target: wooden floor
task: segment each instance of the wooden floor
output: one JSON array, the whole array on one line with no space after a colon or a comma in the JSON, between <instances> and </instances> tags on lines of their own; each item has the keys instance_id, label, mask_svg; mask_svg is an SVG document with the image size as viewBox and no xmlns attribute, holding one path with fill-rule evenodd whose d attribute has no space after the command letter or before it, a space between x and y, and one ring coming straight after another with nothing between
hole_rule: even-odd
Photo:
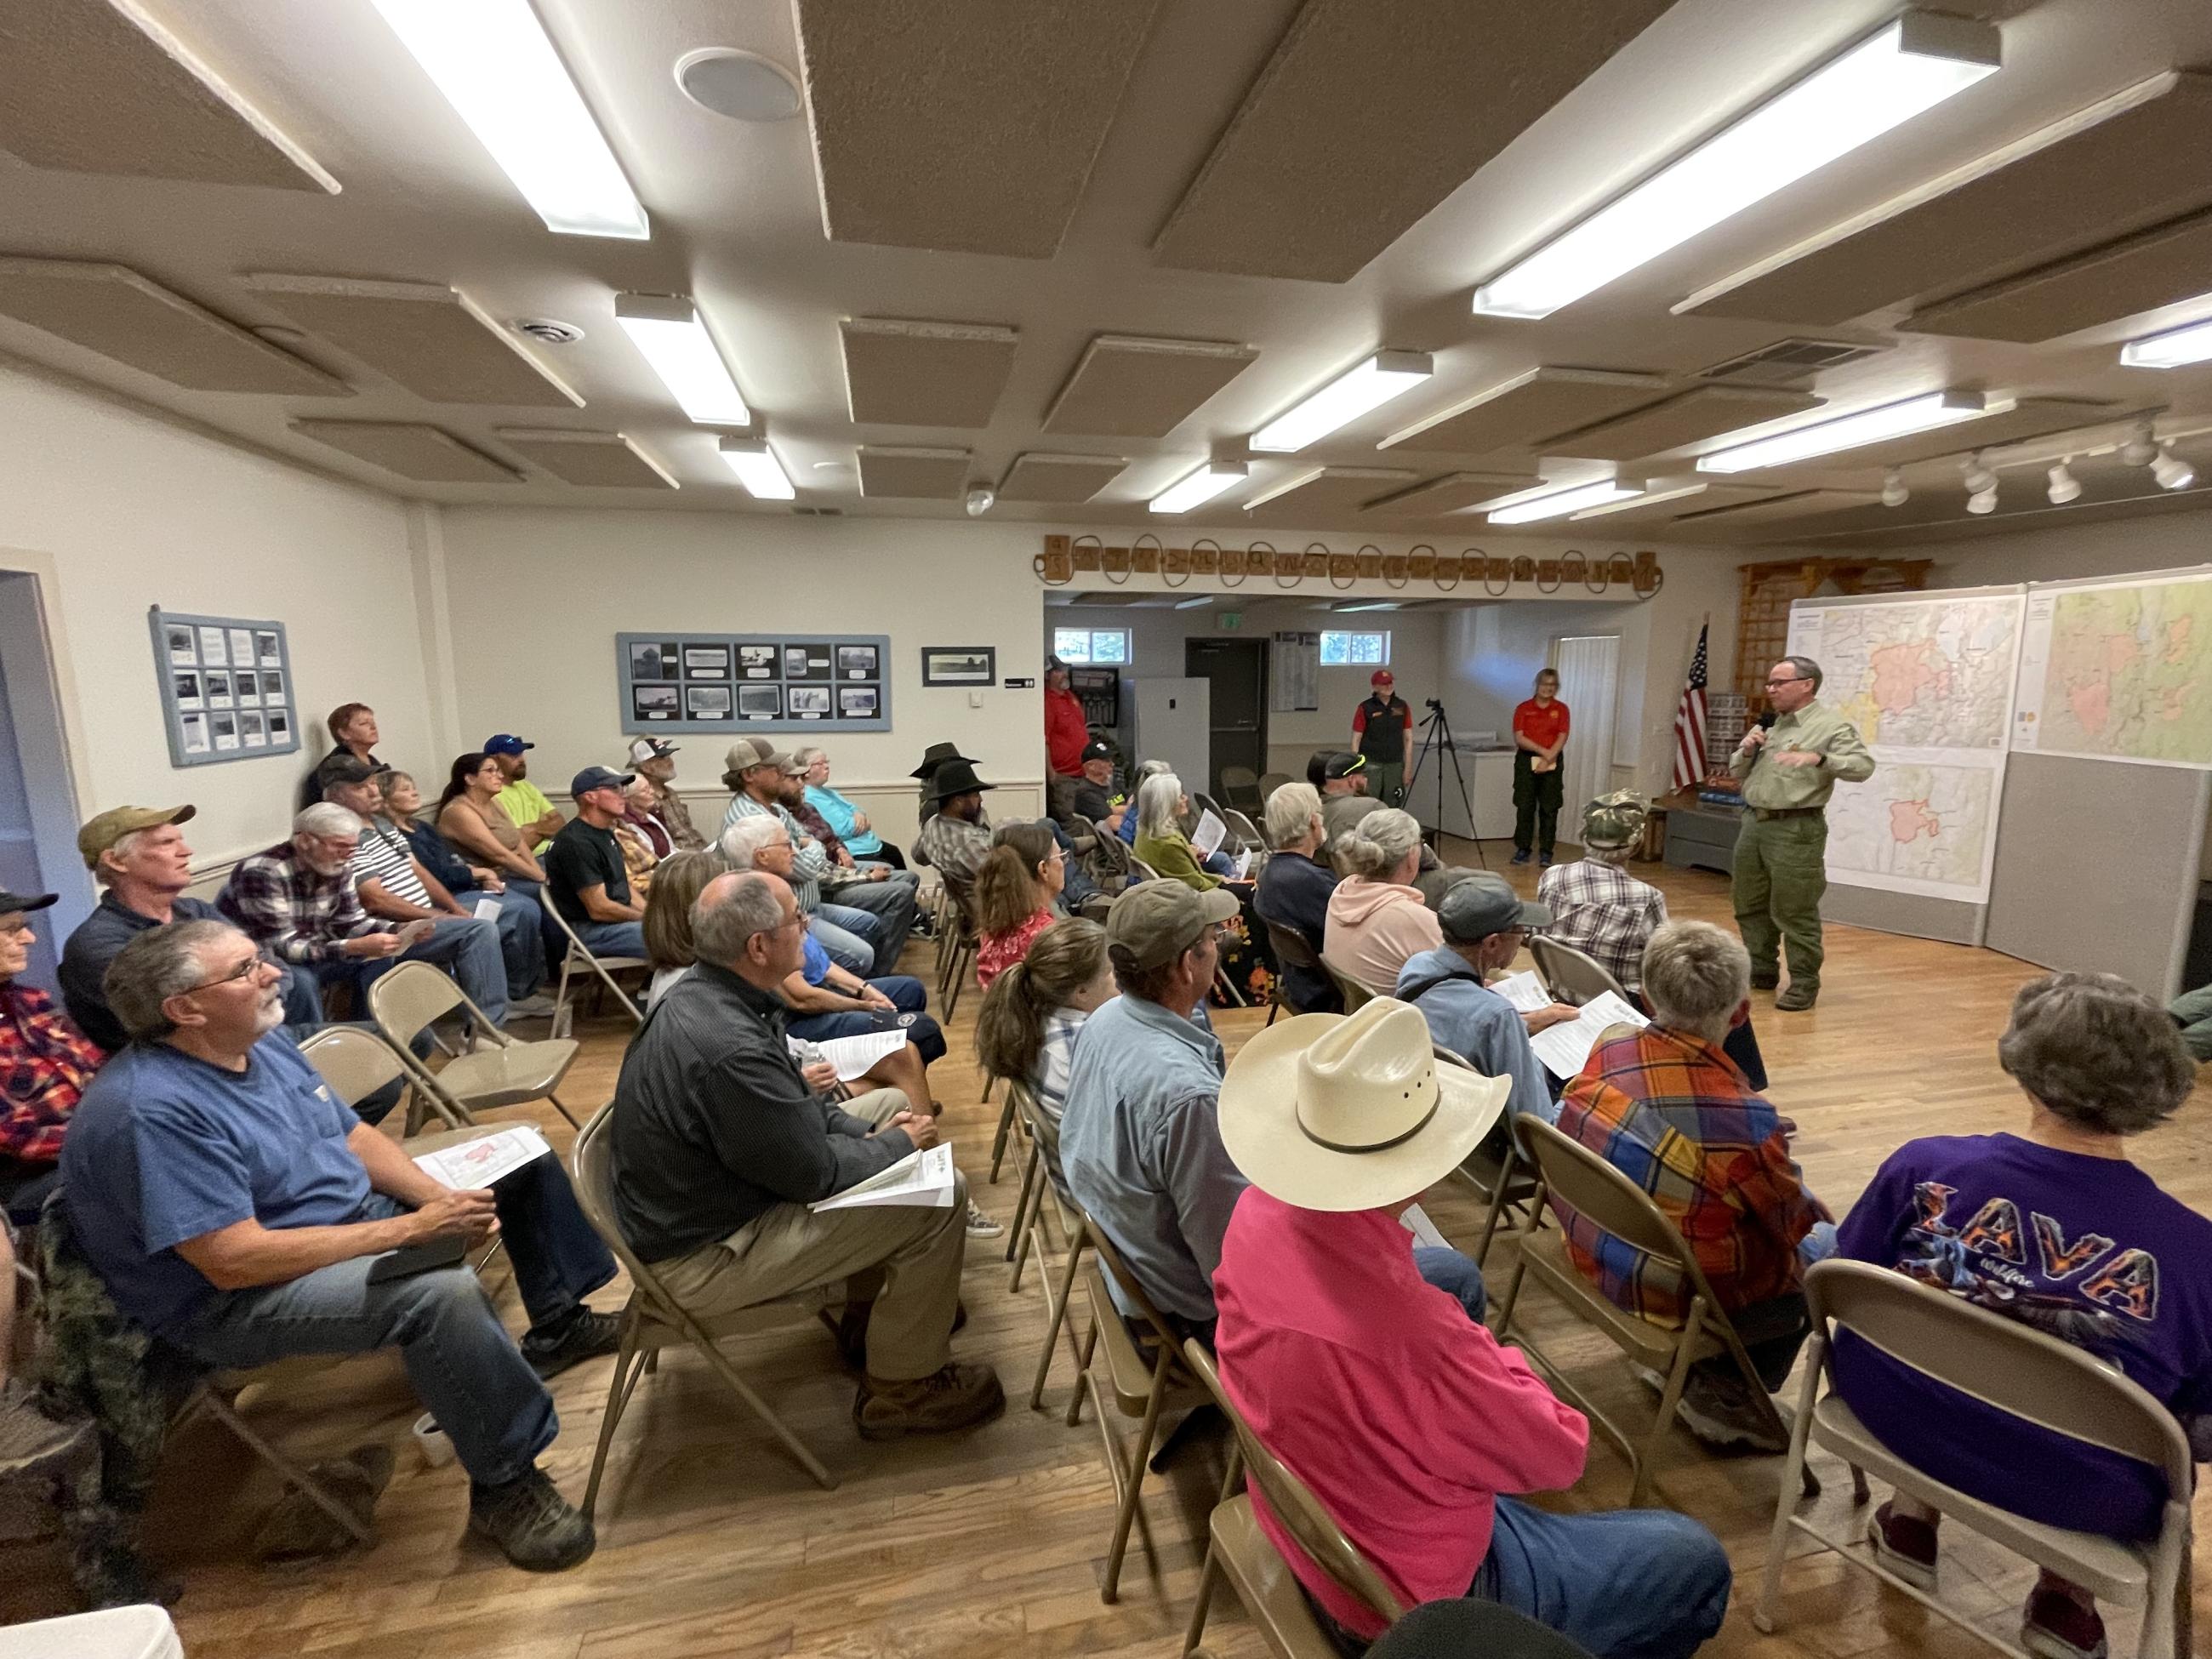
<instances>
[{"instance_id":1,"label":"wooden floor","mask_svg":"<svg viewBox=\"0 0 2212 1659\"><path fill-rule=\"evenodd\" d=\"M641 1386L614 1448L594 1559L562 1577L524 1576L462 1534L466 1490L459 1469L426 1469L407 1437L416 1407L396 1362L373 1357L331 1373L307 1394L247 1401L249 1415L283 1446L318 1457L374 1441L397 1449L400 1468L378 1511L379 1547L296 1571L264 1570L246 1559L246 1541L276 1494L275 1482L215 1425L188 1425L168 1456L149 1529L153 1553L188 1589L175 1614L191 1659L704 1659L798 1653L852 1659L1178 1653L1220 1465L1202 1440L1149 1491L1117 1606L1097 1596L1112 1505L1096 1427L1060 1421L1071 1381L1063 1349L1043 1413L1014 1400L1003 1419L963 1438L878 1447L859 1441L848 1421L853 1387L821 1328L807 1324L736 1347L738 1362L842 1480L836 1492L819 1492L694 1358L675 1353ZM1817 1011L1757 1016L1777 1104L1800 1126L1798 1150L1811 1184L1840 1214L1891 1148L1914 1135L2017 1127L2025 1114L1994 1053L2010 995L2033 969L1994 953L1836 927ZM1659 1483L1663 1498L1712 1527L1727 1544L1739 1577L1725 1627L1707 1653L1773 1659L1986 1653L1979 1644L1830 1556L1795 1561L1786 1573L1785 1628L1762 1638L1749 1622L1777 1491L1778 1459L1710 1457L1679 1430ZM1012 1296L997 1243L970 1243L961 1357L995 1362L1011 1396L1026 1393L1043 1318L1034 1274ZM968 995L936 1079L963 1165L985 1207L1008 1215L1013 1186L985 1183L992 1124L967 1057L976 997ZM1640 1425L1651 1407L1613 1350L1531 1291L1539 1337L1601 1405ZM2009 1635L2031 1570L1953 1528L1946 1539L1945 1593ZM612 1362L599 1360L557 1380L562 1431L548 1460L562 1489L580 1498ZM2203 1089L2176 1122L2142 1139L2140 1159L2169 1190L2202 1209L2212 1206ZM62 1559L50 1546L0 1551L0 1620L67 1610ZM1626 1500L1626 1466L1601 1440L1577 1487L1543 1501L1571 1510L1613 1508ZM1728 921L1725 882L1713 875L1638 866L1666 890L1674 914ZM595 1105L610 1093L628 1026L593 1025L569 1099ZM1224 1656L1266 1650L1228 1591L1218 1598L1209 1647ZM1448 1235L1472 1239L1477 1218L1467 1203L1440 1194L1431 1209ZM1849 1480L1817 1455L1829 1519L1848 1520ZM1235 1012L1217 1021L1232 1052L1261 1016ZM2198 1572L2197 1629L2212 1629L2211 1571ZM1495 1297L1514 1258L1509 1239L1487 1264ZM2112 1651L2134 1651L2134 1622L2113 1620ZM519 1325L511 1285L494 1269L501 1306ZM564 1151L569 1133L556 1118L544 1126ZM2199 1497L2198 1532L2212 1521L2212 1500Z\"/></svg>"}]
</instances>

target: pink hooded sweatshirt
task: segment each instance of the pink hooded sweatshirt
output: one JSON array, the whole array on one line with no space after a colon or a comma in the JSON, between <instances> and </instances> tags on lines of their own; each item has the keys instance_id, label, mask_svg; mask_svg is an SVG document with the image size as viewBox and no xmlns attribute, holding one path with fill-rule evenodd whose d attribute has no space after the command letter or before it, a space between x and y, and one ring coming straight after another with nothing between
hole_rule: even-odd
<instances>
[{"instance_id":1,"label":"pink hooded sweatshirt","mask_svg":"<svg viewBox=\"0 0 2212 1659\"><path fill-rule=\"evenodd\" d=\"M1437 920L1414 888L1353 876L1340 883L1330 898L1322 953L1324 963L1333 970L1381 995L1391 994L1404 962L1414 954L1440 947L1443 942Z\"/></svg>"}]
</instances>

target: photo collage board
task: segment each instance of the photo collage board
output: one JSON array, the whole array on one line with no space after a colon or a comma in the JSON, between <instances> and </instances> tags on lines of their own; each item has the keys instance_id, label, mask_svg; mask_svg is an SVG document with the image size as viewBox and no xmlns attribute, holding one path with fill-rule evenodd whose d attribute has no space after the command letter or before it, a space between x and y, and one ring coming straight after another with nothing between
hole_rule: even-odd
<instances>
[{"instance_id":1,"label":"photo collage board","mask_svg":"<svg viewBox=\"0 0 2212 1659\"><path fill-rule=\"evenodd\" d=\"M879 635L621 634L617 635L623 732L635 734L668 731L687 732L883 732L890 730L889 636Z\"/></svg>"},{"instance_id":2,"label":"photo collage board","mask_svg":"<svg viewBox=\"0 0 2212 1659\"><path fill-rule=\"evenodd\" d=\"M279 622L165 612L157 606L149 610L152 642L173 766L181 768L295 752L301 748L299 720L285 627Z\"/></svg>"}]
</instances>

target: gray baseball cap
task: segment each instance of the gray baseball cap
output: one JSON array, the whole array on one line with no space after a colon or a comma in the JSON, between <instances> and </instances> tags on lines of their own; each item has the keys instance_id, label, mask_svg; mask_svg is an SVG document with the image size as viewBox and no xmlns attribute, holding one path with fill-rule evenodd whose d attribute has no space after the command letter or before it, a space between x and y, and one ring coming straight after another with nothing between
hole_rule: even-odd
<instances>
[{"instance_id":1,"label":"gray baseball cap","mask_svg":"<svg viewBox=\"0 0 2212 1659\"><path fill-rule=\"evenodd\" d=\"M1146 881L1125 890L1112 904L1105 927L1109 955L1116 966L1139 971L1170 963L1193 946L1207 926L1230 920L1239 915L1239 901L1226 887L1199 891L1171 878Z\"/></svg>"},{"instance_id":2,"label":"gray baseball cap","mask_svg":"<svg viewBox=\"0 0 2212 1659\"><path fill-rule=\"evenodd\" d=\"M1443 936L1451 943L1470 944L1513 927L1533 927L1548 925L1554 919L1547 906L1522 900L1503 878L1489 872L1467 875L1447 891L1437 911Z\"/></svg>"}]
</instances>

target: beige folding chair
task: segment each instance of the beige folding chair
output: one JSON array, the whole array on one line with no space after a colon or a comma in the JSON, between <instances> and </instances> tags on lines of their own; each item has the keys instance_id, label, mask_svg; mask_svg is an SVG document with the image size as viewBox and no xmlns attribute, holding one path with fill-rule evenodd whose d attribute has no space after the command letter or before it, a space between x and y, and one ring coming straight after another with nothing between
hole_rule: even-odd
<instances>
[{"instance_id":1,"label":"beige folding chair","mask_svg":"<svg viewBox=\"0 0 2212 1659\"><path fill-rule=\"evenodd\" d=\"M611 1103L596 1112L577 1135L570 1164L574 1188L582 1212L629 1275L633 1290L622 1316L622 1337L581 1508L586 1519L592 1518L615 1432L640 1377L655 1368L659 1350L689 1343L823 1489L835 1489L839 1482L748 1382L717 1345L728 1338L785 1326L801 1316L814 1316L833 1328L822 1297L808 1292L770 1300L703 1322L690 1313L667 1291L651 1267L634 1254L617 1225L611 1193L608 1126L614 1105Z\"/></svg>"},{"instance_id":2,"label":"beige folding chair","mask_svg":"<svg viewBox=\"0 0 2212 1659\"><path fill-rule=\"evenodd\" d=\"M343 1103L351 1108L395 1080L408 1084L404 1123L406 1135L416 1133L427 1115L434 1112L451 1128L466 1127L470 1120L446 1098L414 1084L412 1068L378 1031L358 1025L338 1024L321 1027L300 1043L301 1051Z\"/></svg>"},{"instance_id":3,"label":"beige folding chair","mask_svg":"<svg viewBox=\"0 0 2212 1659\"><path fill-rule=\"evenodd\" d=\"M1072 1239L1075 1231L1074 1215L1052 1181L1051 1171L1059 1159L1059 1126L1043 1109L1025 1080L1009 1085L1024 1123L1028 1146L1012 1232L1016 1243L1006 1254L1012 1265L1009 1291L1018 1293L1024 1264L1033 1246L1041 1273L1047 1272L1047 1253L1051 1248L1052 1214L1056 1211L1060 1237ZM1053 1298L1052 1286L1047 1284L1048 1303Z\"/></svg>"},{"instance_id":4,"label":"beige folding chair","mask_svg":"<svg viewBox=\"0 0 2212 1659\"><path fill-rule=\"evenodd\" d=\"M1844 1459L1853 1469L1856 1500L1867 1501L1866 1472L1984 1537L2117 1605L2142 1609L2138 1659L2180 1659L2192 1652L2191 1506L2195 1470L2189 1440L2172 1414L2142 1387L2090 1352L2020 1322L1869 1263L1831 1259L1810 1268L1804 1285L1814 1328L1788 1455L1790 1469L1802 1468L1809 1442ZM2046 1525L1974 1498L1924 1474L1873 1436L1833 1387L1832 1322L1913 1370L2021 1420L2160 1469L2169 1492L2157 1538L2144 1545ZM2027 1659L2025 1650L1998 1638L1852 1546L1858 1536L1838 1537L1792 1512L1786 1480L1775 1516L1754 1625L1764 1633L1778 1629L1778 1595L1791 1527L2002 1651ZM1815 1404L1824 1372L1830 1388Z\"/></svg>"},{"instance_id":5,"label":"beige folding chair","mask_svg":"<svg viewBox=\"0 0 2212 1659\"><path fill-rule=\"evenodd\" d=\"M572 1025L573 1015L569 1001L572 978L582 972L595 975L607 992L611 992L635 1024L642 1024L643 1016L636 1003L618 985L612 975L617 971L650 969L651 964L643 957L594 955L583 943L572 925L553 902L550 895L541 887L538 896L543 912L552 919L567 941L550 1030L554 1037L566 1037Z\"/></svg>"},{"instance_id":6,"label":"beige folding chair","mask_svg":"<svg viewBox=\"0 0 2212 1659\"><path fill-rule=\"evenodd\" d=\"M1239 851L1250 850L1256 854L1252 872L1255 876L1262 864L1267 849L1264 837L1252 818L1244 811L1231 805L1222 814L1231 839L1236 842Z\"/></svg>"},{"instance_id":7,"label":"beige folding chair","mask_svg":"<svg viewBox=\"0 0 2212 1659\"><path fill-rule=\"evenodd\" d=\"M377 1540L374 1528L321 1485L309 1472L252 1427L237 1403L247 1389L279 1387L336 1367L357 1356L302 1355L250 1369L219 1371L209 1374L186 1399L173 1421L179 1424L195 1410L205 1410L277 1474L285 1484L298 1490L356 1543L373 1547Z\"/></svg>"},{"instance_id":8,"label":"beige folding chair","mask_svg":"<svg viewBox=\"0 0 2212 1659\"><path fill-rule=\"evenodd\" d=\"M524 1042L495 1028L452 979L427 963L403 962L370 982L368 999L373 1018L418 1086L441 1098L462 1122L474 1122L477 1114L545 1098L574 1127L580 1121L556 1092L578 1054L579 1043L568 1036ZM435 1031L434 1022L457 1009L465 1010L473 1021L480 1046L470 1053L459 1053ZM426 1031L448 1059L436 1072L413 1054L410 1047L416 1034Z\"/></svg>"},{"instance_id":9,"label":"beige folding chair","mask_svg":"<svg viewBox=\"0 0 2212 1659\"><path fill-rule=\"evenodd\" d=\"M939 1021L950 1024L961 992L972 972L979 951L980 938L972 881L949 871L940 871L940 876L951 899L957 916L957 927L952 945L939 981L939 992L943 1008Z\"/></svg>"},{"instance_id":10,"label":"beige folding chair","mask_svg":"<svg viewBox=\"0 0 2212 1659\"><path fill-rule=\"evenodd\" d=\"M1258 781L1263 808L1266 799L1273 794L1275 789L1292 781L1290 775L1278 771L1270 771L1261 775Z\"/></svg>"},{"instance_id":11,"label":"beige folding chair","mask_svg":"<svg viewBox=\"0 0 2212 1659\"><path fill-rule=\"evenodd\" d=\"M1580 1007L1608 990L1635 1007L1638 1001L1601 963L1578 949L1540 935L1532 935L1527 942L1540 975L1556 1000Z\"/></svg>"},{"instance_id":12,"label":"beige folding chair","mask_svg":"<svg viewBox=\"0 0 2212 1659\"><path fill-rule=\"evenodd\" d=\"M1517 1152L1509 1115L1500 1119L1483 1141L1449 1175L1475 1193L1486 1206L1486 1220L1474 1261L1482 1267L1502 1217L1517 1208L1525 1220L1541 1199L1541 1188ZM1471 1072L1476 1070L1468 1060L1443 1046L1431 1044L1436 1060Z\"/></svg>"},{"instance_id":13,"label":"beige folding chair","mask_svg":"<svg viewBox=\"0 0 2212 1659\"><path fill-rule=\"evenodd\" d=\"M1324 963L1323 967L1336 985L1344 1005L1344 1012L1350 1014L1373 1000L1376 994Z\"/></svg>"},{"instance_id":14,"label":"beige folding chair","mask_svg":"<svg viewBox=\"0 0 2212 1659\"><path fill-rule=\"evenodd\" d=\"M1339 1650L1316 1618L1293 1571L1258 1524L1249 1495L1234 1492L1240 1474L1260 1490L1270 1510L1304 1554L1337 1585L1389 1625L1406 1610L1377 1571L1304 1483L1262 1444L1224 1389L1211 1355L1194 1338L1184 1344L1185 1362L1235 1430L1236 1449L1220 1502L1209 1517L1209 1546L1182 1650L1187 1659L1201 1643L1215 1586L1225 1576L1278 1659L1336 1659Z\"/></svg>"},{"instance_id":15,"label":"beige folding chair","mask_svg":"<svg viewBox=\"0 0 2212 1659\"><path fill-rule=\"evenodd\" d=\"M1524 1278L1531 1273L1573 1311L1613 1340L1631 1358L1666 1376L1657 1417L1640 1448L1573 1384L1524 1332L1511 1337L1545 1371L1553 1387L1606 1432L1627 1457L1633 1477L1627 1506L1639 1506L1654 1481L1653 1462L1671 1425L1692 1365L1697 1361L1724 1354L1735 1361L1770 1435L1779 1443L1790 1434L1695 1256L1679 1231L1648 1194L1595 1152L1540 1119L1522 1113L1511 1119L1522 1153L1534 1168L1540 1187L1528 1224L1517 1233L1521 1251L1495 1324L1499 1340L1507 1340ZM1570 1206L1592 1224L1655 1258L1680 1275L1688 1301L1680 1328L1669 1328L1628 1312L1610 1301L1575 1267L1559 1229L1543 1231L1543 1196ZM1811 1469L1800 1468L1807 1493L1820 1490Z\"/></svg>"}]
</instances>

